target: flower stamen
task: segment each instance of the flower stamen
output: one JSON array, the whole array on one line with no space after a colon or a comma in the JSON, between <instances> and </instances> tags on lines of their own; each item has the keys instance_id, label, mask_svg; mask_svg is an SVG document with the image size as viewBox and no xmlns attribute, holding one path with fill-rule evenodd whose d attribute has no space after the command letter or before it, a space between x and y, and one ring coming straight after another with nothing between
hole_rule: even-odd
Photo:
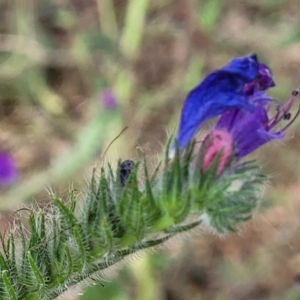
<instances>
[{"instance_id":1,"label":"flower stamen","mask_svg":"<svg viewBox=\"0 0 300 300\"><path fill-rule=\"evenodd\" d=\"M281 133L283 132L293 123L300 113L300 100L299 103L299 107L294 117L291 119L292 113L291 115L290 111L295 101L297 96L299 95L300 89L300 88L299 88L292 92L292 96L285 104L281 104L277 106L277 112L275 116L269 120L268 124L266 127L267 130L270 130L276 126L280 121L285 120L290 120L290 122L282 129L277 133Z\"/></svg>"},{"instance_id":2,"label":"flower stamen","mask_svg":"<svg viewBox=\"0 0 300 300\"><path fill-rule=\"evenodd\" d=\"M298 97L299 103L298 109L296 113L292 119L281 131L282 132L286 130L296 119L299 116L300 112L300 98ZM300 90L300 88L299 88L292 93L292 97L296 98L299 94ZM289 116L289 120L291 115L291 114L288 112Z\"/></svg>"}]
</instances>

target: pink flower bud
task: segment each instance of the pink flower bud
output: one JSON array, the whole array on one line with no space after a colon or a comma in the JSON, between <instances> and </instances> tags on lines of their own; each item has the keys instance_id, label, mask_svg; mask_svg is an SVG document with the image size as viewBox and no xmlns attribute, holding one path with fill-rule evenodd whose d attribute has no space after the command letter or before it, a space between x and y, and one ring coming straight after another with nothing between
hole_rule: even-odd
<instances>
[{"instance_id":1,"label":"pink flower bud","mask_svg":"<svg viewBox=\"0 0 300 300\"><path fill-rule=\"evenodd\" d=\"M233 140L230 134L226 131L217 129L209 133L204 140L202 145L202 149L204 149L205 153L203 159L202 167L202 171L206 171L209 169L216 158L218 154L219 156L218 164L216 174L219 175L223 172L231 157L233 153Z\"/></svg>"}]
</instances>

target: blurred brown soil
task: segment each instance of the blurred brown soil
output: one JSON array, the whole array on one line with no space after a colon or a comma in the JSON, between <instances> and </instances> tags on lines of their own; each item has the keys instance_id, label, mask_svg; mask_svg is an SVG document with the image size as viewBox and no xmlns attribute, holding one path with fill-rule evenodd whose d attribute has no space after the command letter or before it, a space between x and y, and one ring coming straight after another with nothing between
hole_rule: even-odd
<instances>
[{"instance_id":1,"label":"blurred brown soil","mask_svg":"<svg viewBox=\"0 0 300 300\"><path fill-rule=\"evenodd\" d=\"M277 85L273 93L276 98L288 99L290 92L300 84L300 37L289 44L284 42L298 29L300 1L279 1L269 6L259 1L226 1L219 19L212 30L204 30L199 24L195 1L175 0L162 5L157 0L150 6L140 55L131 65L135 75L136 85L131 100L124 108L123 117L125 125L130 124L130 128L140 128L130 135L135 139L135 147L144 148L149 155L156 156L166 138L166 129L170 121L178 115L185 95L183 79L192 58L200 58L204 61L203 74L199 71L199 78L223 64L232 57L254 52L271 66ZM253 220L242 226L239 234L229 234L223 237L208 233L198 236L196 241L187 243L181 254L182 258L164 279L166 299L230 299L234 300L273 299L300 285L300 208L299 161L300 133L298 120L284 141L275 142L254 154L264 167L265 172L274 175L265 191L265 202ZM33 101L24 102L14 95L16 91L0 95L0 145L14 154L23 179L48 167L52 159L63 154L71 147L76 133L86 121L89 94L87 86L76 68L68 68L48 65L44 69L49 84L64 100L64 116L54 117ZM43 15L36 23L50 36L55 46L70 49L77 29L88 31L96 26L98 16L93 1L73 1L73 6L78 17L74 26L69 30L57 24L50 14ZM164 90L167 99L160 105L154 101L149 107L145 118L138 118L138 107L141 94ZM114 0L119 24L121 27L126 1ZM9 220L9 213L4 213L0 220L0 228L4 228ZM136 156L137 149L132 148L132 157Z\"/></svg>"}]
</instances>

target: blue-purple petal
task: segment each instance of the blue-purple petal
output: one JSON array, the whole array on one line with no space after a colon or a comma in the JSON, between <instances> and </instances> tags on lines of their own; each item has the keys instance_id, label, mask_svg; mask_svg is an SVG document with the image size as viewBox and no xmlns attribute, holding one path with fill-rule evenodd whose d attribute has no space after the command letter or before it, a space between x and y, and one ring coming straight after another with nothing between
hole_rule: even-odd
<instances>
[{"instance_id":1,"label":"blue-purple petal","mask_svg":"<svg viewBox=\"0 0 300 300\"><path fill-rule=\"evenodd\" d=\"M259 69L258 71L259 75L256 79L249 83L245 85L244 90L245 95L250 96L258 92L259 91L265 91L270 88L275 86L275 83L272 77L272 73L270 69L265 65L263 64L259 64Z\"/></svg>"},{"instance_id":2,"label":"blue-purple petal","mask_svg":"<svg viewBox=\"0 0 300 300\"><path fill-rule=\"evenodd\" d=\"M216 125L216 129L221 129L225 130L231 134L235 143L236 150L236 157L240 158L252 152L264 144L274 139L282 138L285 135L282 133L273 133L267 130L268 118L267 111L265 107L266 103L263 102L255 107L255 113L250 113L241 109L236 109L225 113L221 116Z\"/></svg>"},{"instance_id":3,"label":"blue-purple petal","mask_svg":"<svg viewBox=\"0 0 300 300\"><path fill-rule=\"evenodd\" d=\"M185 101L181 114L179 129L177 137L177 141L180 149L184 148L191 140L201 125L210 118L214 117L234 108L243 108L249 111L254 111L254 106L246 101L246 98L243 89L245 84L255 79L258 74L258 69L259 65L255 54L250 56L234 59L221 69L214 72L209 75L197 86L189 93Z\"/></svg>"},{"instance_id":4,"label":"blue-purple petal","mask_svg":"<svg viewBox=\"0 0 300 300\"><path fill-rule=\"evenodd\" d=\"M258 73L259 64L258 61L256 54L254 54L244 57L234 58L227 64L221 69L230 72L231 74L235 74L243 78L245 82L248 82L253 80L257 77Z\"/></svg>"}]
</instances>

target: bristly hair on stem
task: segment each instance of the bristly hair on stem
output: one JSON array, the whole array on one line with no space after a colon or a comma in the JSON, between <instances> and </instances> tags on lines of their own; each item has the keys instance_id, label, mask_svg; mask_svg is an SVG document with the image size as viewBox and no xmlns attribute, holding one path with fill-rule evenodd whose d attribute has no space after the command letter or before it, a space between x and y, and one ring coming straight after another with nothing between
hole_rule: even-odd
<instances>
[{"instance_id":1,"label":"bristly hair on stem","mask_svg":"<svg viewBox=\"0 0 300 300\"><path fill-rule=\"evenodd\" d=\"M167 146L165 158L153 173L149 172L146 159L136 162L128 161L120 162L115 172L110 165L100 170L99 174L94 173L86 190L77 195L74 191L69 194L67 199L62 199L53 194L49 195L51 199L50 209L46 212L42 209L28 210L28 225L25 229L17 214L15 225L1 237L2 251L0 255L0 300L27 300L54 299L70 287L109 267L135 252L161 244L177 234L193 229L199 225L204 214L209 218L210 225L218 232L235 231L238 225L251 217L259 199L259 188L266 179L255 162L240 162L232 160L221 175L216 173L217 157L208 170L201 171L202 160L195 153L195 143L191 143L182 153L177 147L175 157L169 158L170 141ZM143 176L143 181L138 180Z\"/></svg>"}]
</instances>

